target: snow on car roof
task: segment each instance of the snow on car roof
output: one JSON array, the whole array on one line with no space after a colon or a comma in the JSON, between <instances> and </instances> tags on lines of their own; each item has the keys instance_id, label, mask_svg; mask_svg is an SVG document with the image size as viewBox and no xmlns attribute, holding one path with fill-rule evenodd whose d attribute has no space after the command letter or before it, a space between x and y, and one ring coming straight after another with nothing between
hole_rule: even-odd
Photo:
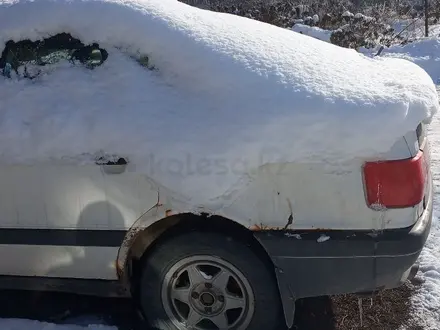
<instances>
[{"instance_id":1,"label":"snow on car roof","mask_svg":"<svg viewBox=\"0 0 440 330\"><path fill-rule=\"evenodd\" d=\"M314 162L339 163L355 158L375 157L388 150L397 139L416 127L419 122L432 117L439 107L438 97L432 79L418 66L400 59L367 58L353 50L344 49L295 32L237 16L203 10L172 0L1 0L0 5L0 46L9 40L38 39L65 32L86 43L97 42L108 51L109 57L103 65L93 70L72 67L67 62L35 80L0 78L0 161L4 162L91 161L101 152L127 158L135 168L175 191L192 197L195 202L203 202L222 195L244 176L250 176L257 167L269 162ZM132 58L147 55L155 70L144 69Z\"/></svg>"}]
</instances>

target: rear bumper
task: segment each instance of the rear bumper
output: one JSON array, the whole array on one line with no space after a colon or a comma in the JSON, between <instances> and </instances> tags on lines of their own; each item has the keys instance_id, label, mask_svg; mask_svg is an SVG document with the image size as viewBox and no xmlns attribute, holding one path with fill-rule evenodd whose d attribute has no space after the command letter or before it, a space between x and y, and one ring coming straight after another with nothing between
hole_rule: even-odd
<instances>
[{"instance_id":1,"label":"rear bumper","mask_svg":"<svg viewBox=\"0 0 440 330\"><path fill-rule=\"evenodd\" d=\"M426 207L422 215L413 226L401 229L385 230L380 232L364 231L294 231L290 232L282 231L262 231L254 233L255 237L259 240L270 256L275 266L279 287L286 313L286 304L292 306L292 301L300 298L336 294L369 292L381 289L397 287L407 279L414 275L414 266L429 234L432 219L433 195L430 191ZM329 239L317 241L322 236Z\"/></svg>"}]
</instances>

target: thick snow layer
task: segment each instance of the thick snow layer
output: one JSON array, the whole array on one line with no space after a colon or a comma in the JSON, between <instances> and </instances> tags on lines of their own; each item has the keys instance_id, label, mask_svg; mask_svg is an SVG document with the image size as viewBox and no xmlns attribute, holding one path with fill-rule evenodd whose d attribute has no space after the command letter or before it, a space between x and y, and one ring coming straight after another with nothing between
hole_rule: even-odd
<instances>
[{"instance_id":1,"label":"thick snow layer","mask_svg":"<svg viewBox=\"0 0 440 330\"><path fill-rule=\"evenodd\" d=\"M193 203L207 203L210 199L221 196L244 176L266 162L312 161L338 163L357 157L374 157L388 150L395 141L437 111L439 103L433 82L425 72L412 63L398 59L371 58L291 31L241 17L194 8L173 0L2 0L0 4L0 45L10 39L39 39L62 32L69 32L84 42L97 41L109 51L109 59L100 67L92 71L65 63L51 69L50 73L34 80L0 79L0 162L25 163L65 161L90 161L101 152L127 157L136 168L167 187L193 199ZM130 55L147 54L157 71L142 69Z\"/></svg>"},{"instance_id":2,"label":"thick snow layer","mask_svg":"<svg viewBox=\"0 0 440 330\"><path fill-rule=\"evenodd\" d=\"M325 30L318 27L312 27L307 25L301 24L295 24L292 28L293 31L296 32L310 36L323 41L330 42L330 37L333 31L329 30Z\"/></svg>"},{"instance_id":3,"label":"thick snow layer","mask_svg":"<svg viewBox=\"0 0 440 330\"><path fill-rule=\"evenodd\" d=\"M440 83L440 67L439 63L440 59L440 40L436 36L431 38L424 38L403 46L393 46L384 50L382 54L383 57L388 57L405 59L413 62L422 67L431 77L436 83Z\"/></svg>"}]
</instances>

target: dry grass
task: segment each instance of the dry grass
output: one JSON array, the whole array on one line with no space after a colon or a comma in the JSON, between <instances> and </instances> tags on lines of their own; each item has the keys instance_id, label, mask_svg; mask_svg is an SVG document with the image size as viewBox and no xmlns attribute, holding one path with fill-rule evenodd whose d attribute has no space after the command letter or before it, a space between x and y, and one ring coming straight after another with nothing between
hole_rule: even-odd
<instances>
[{"instance_id":1,"label":"dry grass","mask_svg":"<svg viewBox=\"0 0 440 330\"><path fill-rule=\"evenodd\" d=\"M397 330L404 326L408 330L423 330L424 328L413 319L410 300L411 296L417 288L417 284L408 284L393 290L388 290L378 293L371 297L364 297L362 300L362 327L361 324L361 316L359 305L358 296L354 295L344 295L329 297L323 297L301 300L297 305L295 329L300 330L308 330L312 329L323 330Z\"/></svg>"}]
</instances>

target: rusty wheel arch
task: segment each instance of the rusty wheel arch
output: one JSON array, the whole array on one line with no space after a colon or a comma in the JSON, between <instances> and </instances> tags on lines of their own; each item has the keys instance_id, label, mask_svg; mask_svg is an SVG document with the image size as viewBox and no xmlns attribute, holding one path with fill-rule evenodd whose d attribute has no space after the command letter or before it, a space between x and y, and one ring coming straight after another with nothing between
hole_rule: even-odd
<instances>
[{"instance_id":1,"label":"rusty wheel arch","mask_svg":"<svg viewBox=\"0 0 440 330\"><path fill-rule=\"evenodd\" d=\"M118 259L118 273L119 277L127 287L131 287L133 278L137 275L133 265L139 262L143 258L148 256L149 251L157 244L175 235L181 234L182 232L195 230L222 233L240 241L244 243L252 249L265 263L269 267L271 272L275 275L275 267L270 257L267 252L257 239L253 236L253 231L230 219L220 216L204 214L195 214L191 213L175 214L169 211L165 211L162 218L158 219L146 226L135 226L128 232L120 249Z\"/></svg>"}]
</instances>

